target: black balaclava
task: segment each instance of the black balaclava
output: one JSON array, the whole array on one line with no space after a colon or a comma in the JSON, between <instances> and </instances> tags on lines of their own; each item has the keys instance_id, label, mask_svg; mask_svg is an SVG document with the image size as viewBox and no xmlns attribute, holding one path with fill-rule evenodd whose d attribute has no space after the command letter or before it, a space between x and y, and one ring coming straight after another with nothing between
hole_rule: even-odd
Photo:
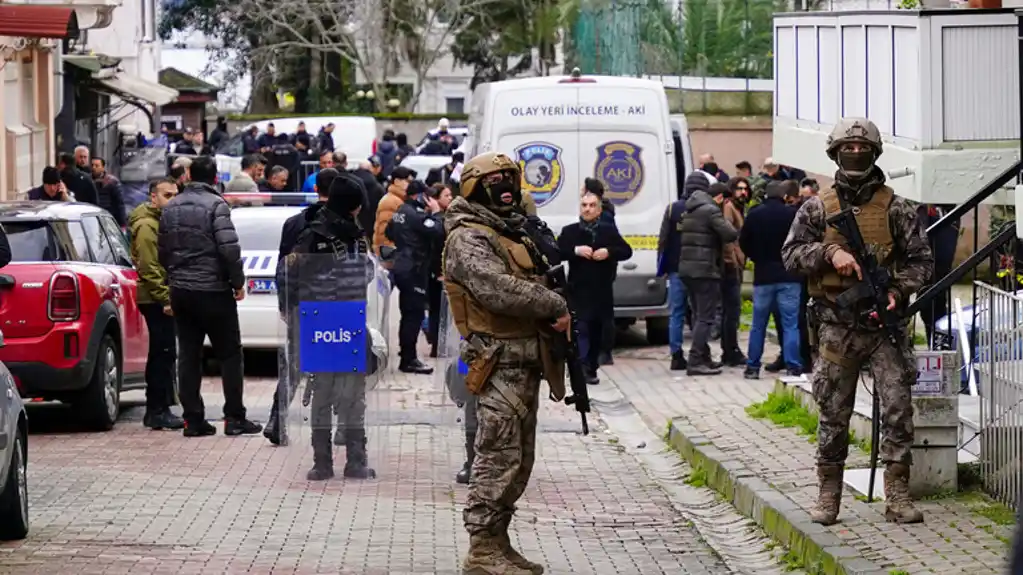
<instances>
[{"instance_id":1,"label":"black balaclava","mask_svg":"<svg viewBox=\"0 0 1023 575\"><path fill-rule=\"evenodd\" d=\"M499 181L490 184L486 183L487 177L493 174L489 174L480 178L476 185L482 187L482 193L472 194L471 199L483 205L500 216L505 217L518 211L522 203L521 182L516 171L511 170L505 170L501 172L503 178ZM511 203L504 202L501 197L506 194L510 194L512 199Z\"/></svg>"},{"instance_id":2,"label":"black balaclava","mask_svg":"<svg viewBox=\"0 0 1023 575\"><path fill-rule=\"evenodd\" d=\"M701 170L713 176L717 176L719 169L718 165L714 162L706 162Z\"/></svg>"},{"instance_id":3,"label":"black balaclava","mask_svg":"<svg viewBox=\"0 0 1023 575\"><path fill-rule=\"evenodd\" d=\"M886 181L885 173L875 165L878 155L875 147L867 143L860 152L842 151L840 146L833 154L833 159L838 166L835 179L837 188L853 205L860 205L869 201L876 189Z\"/></svg>"}]
</instances>

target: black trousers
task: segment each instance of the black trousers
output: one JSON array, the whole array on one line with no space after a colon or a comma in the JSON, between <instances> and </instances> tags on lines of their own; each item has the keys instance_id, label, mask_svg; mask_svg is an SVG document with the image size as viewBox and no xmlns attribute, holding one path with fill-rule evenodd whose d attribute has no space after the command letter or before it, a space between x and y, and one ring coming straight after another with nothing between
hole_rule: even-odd
<instances>
[{"instance_id":1,"label":"black trousers","mask_svg":"<svg viewBox=\"0 0 1023 575\"><path fill-rule=\"evenodd\" d=\"M443 289L443 284L435 279L431 278L428 285L428 301L429 305L428 320L428 340L435 349L438 345L438 337L440 326L440 311Z\"/></svg>"},{"instance_id":2,"label":"black trousers","mask_svg":"<svg viewBox=\"0 0 1023 575\"><path fill-rule=\"evenodd\" d=\"M146 385L146 402L147 412L163 412L176 403L174 384L177 353L174 318L164 313L162 303L146 303L138 305L147 323L150 339L145 373Z\"/></svg>"},{"instance_id":3,"label":"black trousers","mask_svg":"<svg viewBox=\"0 0 1023 575\"><path fill-rule=\"evenodd\" d=\"M613 318L609 322L605 314L594 314L584 318L580 318L576 323L576 329L578 333L578 345L580 357L589 368L595 371L599 366L599 357L606 349L604 345L606 330L609 323L613 326Z\"/></svg>"},{"instance_id":4,"label":"black trousers","mask_svg":"<svg viewBox=\"0 0 1023 575\"><path fill-rule=\"evenodd\" d=\"M202 356L205 337L209 337L214 353L220 363L223 391L225 399L223 413L225 418L244 418L247 413L243 403L244 369L236 300L230 291L206 292L171 288L171 304L177 329L179 352L178 372L179 394L185 420L195 422L205 420L205 406L201 395L202 365Z\"/></svg>"},{"instance_id":5,"label":"black trousers","mask_svg":"<svg viewBox=\"0 0 1023 575\"><path fill-rule=\"evenodd\" d=\"M739 270L725 268L721 282L721 347L723 355L741 354L738 342L738 331L741 312L741 277Z\"/></svg>"},{"instance_id":6,"label":"black trousers","mask_svg":"<svg viewBox=\"0 0 1023 575\"><path fill-rule=\"evenodd\" d=\"M690 279L684 278L683 282L692 301L694 310L693 329L689 358L689 364L702 365L709 364L712 360L708 343L716 320L716 311L721 299L721 282L717 279Z\"/></svg>"},{"instance_id":7,"label":"black trousers","mask_svg":"<svg viewBox=\"0 0 1023 575\"><path fill-rule=\"evenodd\" d=\"M397 286L399 290L399 309L400 313L399 330L399 354L402 364L417 360L417 343L428 301L426 277L421 278L416 274L395 273L395 277Z\"/></svg>"}]
</instances>

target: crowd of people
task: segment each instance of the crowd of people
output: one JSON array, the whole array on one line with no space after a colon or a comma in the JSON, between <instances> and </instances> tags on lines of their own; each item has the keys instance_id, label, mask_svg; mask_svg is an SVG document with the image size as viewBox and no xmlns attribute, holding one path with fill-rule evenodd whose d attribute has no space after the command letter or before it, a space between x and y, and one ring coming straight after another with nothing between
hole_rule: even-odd
<instances>
[{"instance_id":1,"label":"crowd of people","mask_svg":"<svg viewBox=\"0 0 1023 575\"><path fill-rule=\"evenodd\" d=\"M702 155L697 168L683 181L678 200L667 207L662 221L658 244L659 272L668 278L670 315L669 340L672 370L684 370L690 375L712 375L720 373L723 366L745 367L745 378L758 379L769 321L773 318L783 352L763 368L769 371L800 375L811 367L809 335L805 320L807 299L804 281L786 272L781 262L781 248L799 206L819 193L819 183L798 169L780 165L771 158L764 160L762 170L754 176L750 162L738 162L734 177L722 171L710 154ZM753 313L749 346L745 353L739 348L738 335L742 306L742 277L749 264L753 269ZM687 320L692 326L692 340L688 356L683 349L683 334ZM720 359L712 357L709 341L720 339Z\"/></svg>"}]
</instances>

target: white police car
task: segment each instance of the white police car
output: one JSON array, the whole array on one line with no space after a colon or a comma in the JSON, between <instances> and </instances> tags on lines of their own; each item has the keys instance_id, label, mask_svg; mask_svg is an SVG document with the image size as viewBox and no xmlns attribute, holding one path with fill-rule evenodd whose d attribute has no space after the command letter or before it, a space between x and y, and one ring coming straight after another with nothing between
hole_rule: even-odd
<instances>
[{"instance_id":1,"label":"white police car","mask_svg":"<svg viewBox=\"0 0 1023 575\"><path fill-rule=\"evenodd\" d=\"M238 235L241 248L243 269L246 279L246 297L238 303L238 310L242 347L248 349L275 349L284 344L286 337L285 325L280 318L278 307L276 273L282 226L288 218L301 212L308 203L317 201L315 194L288 193L275 194L263 193L247 194L225 194L225 198L237 208L232 210L231 217Z\"/></svg>"}]
</instances>

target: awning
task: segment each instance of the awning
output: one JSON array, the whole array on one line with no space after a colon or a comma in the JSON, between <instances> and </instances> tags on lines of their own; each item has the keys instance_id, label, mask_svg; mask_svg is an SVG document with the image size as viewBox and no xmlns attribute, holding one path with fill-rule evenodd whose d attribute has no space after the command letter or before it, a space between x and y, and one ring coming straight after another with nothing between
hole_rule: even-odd
<instances>
[{"instance_id":1,"label":"awning","mask_svg":"<svg viewBox=\"0 0 1023 575\"><path fill-rule=\"evenodd\" d=\"M29 38L53 38L58 39L77 38L79 34L79 28L76 14L74 9L69 7L50 6L20 5L2 4L0 8L0 36L24 37Z\"/></svg>"},{"instance_id":2,"label":"awning","mask_svg":"<svg viewBox=\"0 0 1023 575\"><path fill-rule=\"evenodd\" d=\"M134 76L118 72L114 75L109 77L97 78L100 83L116 93L159 106L165 105L175 100L179 94L177 90Z\"/></svg>"}]
</instances>

